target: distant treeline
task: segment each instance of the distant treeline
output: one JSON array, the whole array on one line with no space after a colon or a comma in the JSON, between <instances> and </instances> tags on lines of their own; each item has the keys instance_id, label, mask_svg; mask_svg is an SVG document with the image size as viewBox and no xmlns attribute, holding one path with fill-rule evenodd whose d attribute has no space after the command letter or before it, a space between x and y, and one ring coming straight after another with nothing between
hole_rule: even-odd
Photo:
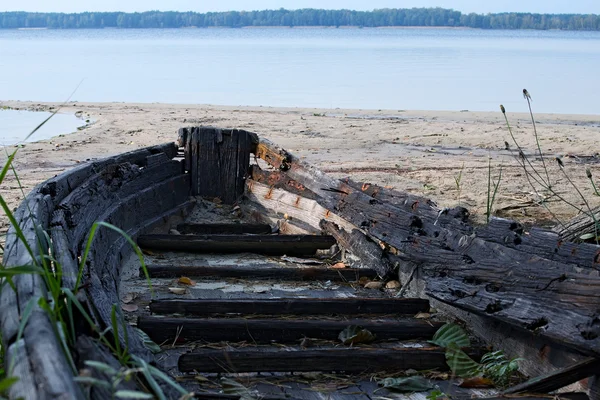
<instances>
[{"instance_id":1,"label":"distant treeline","mask_svg":"<svg viewBox=\"0 0 600 400\"><path fill-rule=\"evenodd\" d=\"M410 9L382 9L371 11L333 10L309 9L291 10L236 11L203 13L187 12L164 12L154 11L139 13L107 12L90 12L73 14L57 13L0 12L0 29L33 28L77 29L120 28L165 28L210 27L295 26L324 26L333 27L346 26L369 27L397 26L440 27L462 27L492 29L551 29L574 30L600 30L600 15L590 14L532 14L528 13L466 14L454 10L438 8L414 8Z\"/></svg>"}]
</instances>

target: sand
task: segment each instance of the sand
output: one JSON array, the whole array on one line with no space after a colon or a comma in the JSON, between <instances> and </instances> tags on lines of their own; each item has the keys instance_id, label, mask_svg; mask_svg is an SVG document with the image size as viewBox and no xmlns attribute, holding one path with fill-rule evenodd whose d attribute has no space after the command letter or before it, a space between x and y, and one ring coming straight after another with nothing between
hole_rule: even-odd
<instances>
[{"instance_id":1,"label":"sand","mask_svg":"<svg viewBox=\"0 0 600 400\"><path fill-rule=\"evenodd\" d=\"M240 128L256 132L337 177L350 176L356 180L366 181L429 197L443 207L462 205L471 211L474 221L485 222L488 188L488 163L491 158L492 177L497 179L500 169L502 173L499 190L493 208L495 215L517 219L527 224L536 223L551 225L571 218L588 207L559 168L555 156L561 156L568 176L581 191L590 207L600 206L600 197L596 196L586 175L588 167L595 177L600 177L599 157L600 116L544 114L535 114L540 144L545 155L549 177L556 192L571 204L532 188L513 151L505 151L505 141L515 148L501 112L469 112L277 108L263 107L234 107L203 105L106 103L78 103L65 104L61 109L62 113L82 113L82 118L93 120L85 129L48 140L25 144L19 151L14 163L26 194L37 184L82 162L177 139L177 128L184 126L203 125ZM534 165L546 178L537 150L530 114L509 114L509 118L517 141ZM23 197L14 178L10 174L0 188L2 195L12 207L16 207ZM49 111L61 104L55 103L0 101L0 107ZM7 222L4 215L0 220L0 231L5 231ZM539 203L544 198L550 211ZM3 151L0 157L4 163L6 157Z\"/></svg>"}]
</instances>

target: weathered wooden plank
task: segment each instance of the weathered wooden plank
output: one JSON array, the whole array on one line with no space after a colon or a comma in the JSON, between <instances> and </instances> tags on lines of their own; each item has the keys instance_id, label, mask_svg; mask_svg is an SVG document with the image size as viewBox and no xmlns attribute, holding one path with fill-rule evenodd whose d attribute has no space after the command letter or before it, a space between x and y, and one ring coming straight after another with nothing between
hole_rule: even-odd
<instances>
[{"instance_id":1,"label":"weathered wooden plank","mask_svg":"<svg viewBox=\"0 0 600 400\"><path fill-rule=\"evenodd\" d=\"M348 298L340 299L234 299L219 300L205 299L179 299L155 300L150 303L150 312L158 314L172 314L176 313L197 316L216 314L245 314L280 315L284 314L297 315L338 315L373 314L414 315L420 312L427 312L429 308L429 301L425 299L399 298L387 299Z\"/></svg>"},{"instance_id":2,"label":"weathered wooden plank","mask_svg":"<svg viewBox=\"0 0 600 400\"><path fill-rule=\"evenodd\" d=\"M364 230L370 235L388 244L390 249L406 260L421 263L427 268L427 293L441 301L480 315L485 315L535 333L588 354L600 354L600 317L597 313L600 303L597 294L600 290L600 278L595 270L581 271L572 266L468 235L433 224L406 210L377 200L339 181L327 176L315 167L307 165L263 139L262 147L283 157L283 161L274 166L283 168L290 177L319 195L319 203Z\"/></svg>"},{"instance_id":3,"label":"weathered wooden plank","mask_svg":"<svg viewBox=\"0 0 600 400\"><path fill-rule=\"evenodd\" d=\"M103 228L96 231L96 235L88 256L89 285L86 289L90 303L93 307L95 314L104 327L111 325L112 306L119 303L118 295L119 273L119 260L112 257L121 255L112 246L117 245L119 251L124 245L124 239L120 233L108 228ZM179 175L165 181L157 183L137 193L133 194L105 210L100 219L115 225L126 232L139 227L168 210L175 208L186 200L189 192L189 177L185 175ZM128 334L128 343L126 342L123 328L118 332L122 345L126 345L139 356L150 360L152 355L129 325L125 324ZM118 317L122 321L122 311L117 307Z\"/></svg>"},{"instance_id":4,"label":"weathered wooden plank","mask_svg":"<svg viewBox=\"0 0 600 400\"><path fill-rule=\"evenodd\" d=\"M173 318L149 316L141 316L138 320L138 327L143 330L157 343L172 342L177 339L178 343L199 340L210 342L231 341L245 341L257 343L269 343L273 341L280 343L293 343L305 337L333 340L337 340L339 333L350 325L357 325L369 330L380 339L394 339L403 340L423 338L431 338L442 324L411 320L382 320L352 319L344 321L330 320L287 320L259 319L207 319Z\"/></svg>"},{"instance_id":5,"label":"weathered wooden plank","mask_svg":"<svg viewBox=\"0 0 600 400\"><path fill-rule=\"evenodd\" d=\"M244 192L244 182L248 174L250 153L253 146L250 136L244 130L232 129L221 129L209 127L200 127L193 130L192 135L186 135L186 146L191 149L185 152L191 157L191 161L185 163L198 172L192 175L192 194L208 197L218 197L226 204L233 204Z\"/></svg>"},{"instance_id":6,"label":"weathered wooden plank","mask_svg":"<svg viewBox=\"0 0 600 400\"><path fill-rule=\"evenodd\" d=\"M273 188L252 180L247 180L247 196L250 201L255 203L260 206L259 211L265 214L275 213L279 220L283 223L297 224L303 229L314 232L321 232L320 221L324 219L335 223L346 230L350 231L356 227L332 212L318 204L315 200L310 200L298 195L293 194L281 189Z\"/></svg>"},{"instance_id":7,"label":"weathered wooden plank","mask_svg":"<svg viewBox=\"0 0 600 400\"><path fill-rule=\"evenodd\" d=\"M20 340L10 345L5 352L5 369L8 377L14 376L20 378L8 389L9 399L27 399L36 400L40 397L31 366L24 339Z\"/></svg>"},{"instance_id":8,"label":"weathered wooden plank","mask_svg":"<svg viewBox=\"0 0 600 400\"><path fill-rule=\"evenodd\" d=\"M353 229L351 232L347 232L330 221L322 220L320 225L324 232L333 236L339 245L354 256L353 258L347 257L352 261L350 265L355 268L369 268L375 270L382 278L392 273L393 267L381 247L370 239L357 229Z\"/></svg>"},{"instance_id":9,"label":"weathered wooden plank","mask_svg":"<svg viewBox=\"0 0 600 400\"><path fill-rule=\"evenodd\" d=\"M600 359L594 358L590 358L566 368L564 368L549 374L533 378L525 382L505 390L503 394L528 393L549 393L596 374L600 369Z\"/></svg>"},{"instance_id":10,"label":"weathered wooden plank","mask_svg":"<svg viewBox=\"0 0 600 400\"><path fill-rule=\"evenodd\" d=\"M177 230L182 234L197 234L195 235L204 234L270 234L272 230L271 226L267 224L257 224L235 223L191 223L182 223L177 225Z\"/></svg>"},{"instance_id":11,"label":"weathered wooden plank","mask_svg":"<svg viewBox=\"0 0 600 400\"><path fill-rule=\"evenodd\" d=\"M40 309L32 312L25 327L23 335L36 386L44 398L59 398L84 399L83 394L78 384L73 381L73 370L64 353L65 349L61 345L56 332L53 328L47 314Z\"/></svg>"},{"instance_id":12,"label":"weathered wooden plank","mask_svg":"<svg viewBox=\"0 0 600 400\"><path fill-rule=\"evenodd\" d=\"M393 205L414 213L423 219L435 225L459 231L465 234L472 234L473 228L469 223L470 212L465 208L459 206L452 208L439 209L435 203L431 200L423 197L389 188L385 188L371 183L354 181L348 178L341 179L347 185L368 195L378 201Z\"/></svg>"},{"instance_id":13,"label":"weathered wooden plank","mask_svg":"<svg viewBox=\"0 0 600 400\"><path fill-rule=\"evenodd\" d=\"M329 248L335 244L335 240L332 236L304 235L141 235L138 239L138 243L142 248L167 251L185 251L207 253L231 253L250 252L271 255L293 255L298 256L315 254L316 250Z\"/></svg>"},{"instance_id":14,"label":"weathered wooden plank","mask_svg":"<svg viewBox=\"0 0 600 400\"><path fill-rule=\"evenodd\" d=\"M40 193L51 196L54 206L58 205L66 196L90 177L112 164L126 163L136 164L143 167L147 165L146 158L154 154L164 153L169 158L173 158L177 153L177 147L172 143L167 143L125 153L115 156L87 163L83 163L61 174L42 183L40 187Z\"/></svg>"},{"instance_id":15,"label":"weathered wooden plank","mask_svg":"<svg viewBox=\"0 0 600 400\"><path fill-rule=\"evenodd\" d=\"M336 269L320 267L286 267L276 266L268 267L256 265L226 265L214 266L202 265L192 266L152 264L147 266L150 276L158 278L174 278L183 276L192 277L268 279L311 281L319 280L346 281L357 281L362 277L373 279L378 276L376 271L368 269L356 269L352 268L340 269Z\"/></svg>"},{"instance_id":16,"label":"weathered wooden plank","mask_svg":"<svg viewBox=\"0 0 600 400\"><path fill-rule=\"evenodd\" d=\"M54 230L62 228L65 232L73 250L81 251L83 240L87 235L93 223L100 219L106 208L112 204L116 204L123 199L131 195L147 188L153 184L168 179L181 173L181 167L178 161L171 161L162 165L141 169L138 165L128 164L121 164L115 165L92 176L73 191L60 203L52 218L52 225Z\"/></svg>"},{"instance_id":17,"label":"weathered wooden plank","mask_svg":"<svg viewBox=\"0 0 600 400\"><path fill-rule=\"evenodd\" d=\"M251 179L271 188L275 188L284 190L292 194L300 196L306 199L314 200L317 196L315 193L305 188L304 186L293 180L282 171L264 171L257 165L250 165L250 175Z\"/></svg>"},{"instance_id":18,"label":"weathered wooden plank","mask_svg":"<svg viewBox=\"0 0 600 400\"><path fill-rule=\"evenodd\" d=\"M74 398L84 398L73 380L72 371L67 361L46 313L36 305L23 328L23 338L36 386L42 389L45 394L58 397L68 393ZM16 214L18 223L23 233L24 241L18 238L14 229L10 229L7 237L4 264L7 268L24 265L49 266L44 258L48 251L49 244L44 233L48 226L50 216L51 202L50 196L40 194L37 187L26 199ZM0 295L2 299L2 338L6 346L14 340L21 321L22 312L32 300L37 304L38 299L47 296L45 284L40 276L35 274L18 275L13 280L16 289L16 293L7 286ZM29 245L31 252L26 248L25 243Z\"/></svg>"},{"instance_id":19,"label":"weathered wooden plank","mask_svg":"<svg viewBox=\"0 0 600 400\"><path fill-rule=\"evenodd\" d=\"M178 362L180 372L191 372L195 371L209 373L232 372L236 373L253 372L334 372L357 373L371 373L379 371L387 371L391 372L405 369L426 370L435 369L444 370L448 369L445 356L445 349L436 347L424 348L399 348L389 349L367 348L328 348L312 349L292 348L288 347L284 350L277 350L257 348L222 350L207 349L197 350L181 355ZM480 352L467 350L472 356L478 356Z\"/></svg>"},{"instance_id":20,"label":"weathered wooden plank","mask_svg":"<svg viewBox=\"0 0 600 400\"><path fill-rule=\"evenodd\" d=\"M487 241L498 243L507 247L563 263L576 265L580 267L589 268L600 270L600 254L598 246L587 243L575 243L564 240L556 233L549 230L534 227L527 232L519 222L493 217L488 225L477 228L476 233L477 237Z\"/></svg>"}]
</instances>

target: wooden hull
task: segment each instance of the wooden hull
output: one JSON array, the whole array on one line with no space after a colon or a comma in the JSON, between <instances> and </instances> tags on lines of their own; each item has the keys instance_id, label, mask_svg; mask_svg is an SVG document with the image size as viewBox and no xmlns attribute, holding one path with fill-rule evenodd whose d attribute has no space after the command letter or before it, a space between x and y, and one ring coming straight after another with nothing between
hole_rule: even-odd
<instances>
[{"instance_id":1,"label":"wooden hull","mask_svg":"<svg viewBox=\"0 0 600 400\"><path fill-rule=\"evenodd\" d=\"M496 227L476 228L468 224L468 213L465 209L439 210L426 199L372 185L336 180L253 134L242 131L205 128L180 131L180 143L187 157L178 160L178 146L169 144L143 149L81 166L36 186L15 214L31 250L31 254L12 228L7 237L4 264L6 268L29 264L50 250L62 267L62 285L72 291L78 281L79 263L95 221L105 221L118 227L134 238L183 221L194 205L191 194L215 197L233 203L243 194L250 200L251 208L287 234L327 232L342 247L356 256L356 268L370 267L381 276L392 274L397 267L404 294L433 300L434 306L448 315L464 320L480 338L514 356L524 357L524 372L533 376L550 372L590 357L600 358L600 266L598 246L563 243L557 235L540 229L529 235L513 221L496 220ZM9 389L10 398L85 398L85 393L74 380L75 372L57 338L57 331L46 313L36 306L20 335L19 326L29 302L46 296L48 289L40 275L15 276L16 291L3 289L0 298L0 319L6 364L20 380ZM101 331L111 326L113 305L121 303L118 292L122 261L133 256L132 247L118 231L98 228L83 274L81 299ZM88 340L94 335L83 328L71 349L78 370L90 359L116 361L112 355ZM121 344L143 360L152 363L155 359L131 325L118 332ZM218 168L207 161L222 142L241 154L236 164ZM246 165L251 152L278 170L269 174ZM208 149L196 143L201 133L214 140ZM598 396L598 387L590 384L591 397ZM40 233L46 230L51 243ZM119 307L116 318L124 319ZM218 171L233 171L222 177Z\"/></svg>"}]
</instances>

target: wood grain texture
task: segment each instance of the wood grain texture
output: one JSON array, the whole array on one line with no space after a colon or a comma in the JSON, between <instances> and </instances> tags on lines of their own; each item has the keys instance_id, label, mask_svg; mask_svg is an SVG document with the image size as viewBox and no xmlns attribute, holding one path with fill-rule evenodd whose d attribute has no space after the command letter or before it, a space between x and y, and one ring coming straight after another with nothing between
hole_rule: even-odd
<instances>
[{"instance_id":1,"label":"wood grain texture","mask_svg":"<svg viewBox=\"0 0 600 400\"><path fill-rule=\"evenodd\" d=\"M420 312L429 312L429 302L424 299L412 299L408 298L386 299L349 298L343 299L307 299L230 299L221 300L203 299L175 299L155 300L150 303L150 312L157 314L183 314L193 316L199 316L215 314L230 314L291 315L342 315L373 314L414 315Z\"/></svg>"},{"instance_id":2,"label":"wood grain texture","mask_svg":"<svg viewBox=\"0 0 600 400\"><path fill-rule=\"evenodd\" d=\"M319 249L327 249L335 244L335 240L332 236L318 235L162 235L156 234L154 235L141 235L138 239L139 246L146 249L169 251L184 251L202 253L235 253L248 252L271 255L291 255L295 256L312 255Z\"/></svg>"},{"instance_id":3,"label":"wood grain texture","mask_svg":"<svg viewBox=\"0 0 600 400\"><path fill-rule=\"evenodd\" d=\"M312 349L292 348L288 347L284 350L246 349L219 350L207 349L197 350L181 355L178 362L179 370L183 372L191 372L195 371L209 373L233 372L237 373L250 372L317 372L371 373L379 371L396 371L409 369L422 370L436 369L441 371L449 369L446 363L445 349L436 347L424 348L399 348L389 349L367 348L328 348ZM466 351L475 358L479 355L477 351Z\"/></svg>"},{"instance_id":4,"label":"wood grain texture","mask_svg":"<svg viewBox=\"0 0 600 400\"><path fill-rule=\"evenodd\" d=\"M320 225L324 232L333 236L342 248L354 255L353 261L349 264L354 268L369 268L378 272L379 276L385 277L391 274L393 270L393 266L389 260L381 247L357 229L353 229L351 232L347 232L331 221L321 220Z\"/></svg>"},{"instance_id":5,"label":"wood grain texture","mask_svg":"<svg viewBox=\"0 0 600 400\"><path fill-rule=\"evenodd\" d=\"M362 277L373 279L378 276L376 271L368 269L356 269L352 268L336 269L321 267L292 267L253 265L221 265L217 266L201 265L176 265L152 264L147 266L150 276L158 278L177 278L183 276L195 278L230 278L253 279L271 279L295 281L325 281L330 280L336 282L352 282L357 281ZM141 270L139 275L142 276Z\"/></svg>"},{"instance_id":6,"label":"wood grain texture","mask_svg":"<svg viewBox=\"0 0 600 400\"><path fill-rule=\"evenodd\" d=\"M202 319L141 316L138 320L138 327L143 330L157 343L172 342L177 338L178 343L200 340L209 342L232 341L236 342L243 341L262 343L269 343L273 341L280 343L296 343L304 337L333 340L337 340L339 333L350 325L357 325L369 330L380 339L391 339L404 340L424 338L431 338L442 324L436 322L432 323L418 320L386 320L350 319L345 321L329 320L305 320L241 319Z\"/></svg>"},{"instance_id":7,"label":"wood grain texture","mask_svg":"<svg viewBox=\"0 0 600 400\"><path fill-rule=\"evenodd\" d=\"M315 167L304 163L265 140L261 140L262 153L279 154L286 162L273 163L274 167L283 167L290 177L318 195L318 203L362 229L372 236L388 244L391 250L404 260L418 263L422 266L427 284L427 293L434 298L459 308L505 322L536 335L542 335L557 342L588 354L600 355L600 299L597 295L600 291L600 280L595 269L584 269L552 260L552 253L544 257L470 235L432 223L405 209L373 198L340 181L327 176Z\"/></svg>"},{"instance_id":8,"label":"wood grain texture","mask_svg":"<svg viewBox=\"0 0 600 400\"><path fill-rule=\"evenodd\" d=\"M527 393L548 393L562 388L583 379L595 375L600 369L600 359L593 358L589 358L576 364L545 375L533 378L527 381L503 391L504 394Z\"/></svg>"},{"instance_id":9,"label":"wood grain texture","mask_svg":"<svg viewBox=\"0 0 600 400\"><path fill-rule=\"evenodd\" d=\"M180 131L181 143L185 143L186 166L190 168L192 179L192 193L199 196L220 198L226 204L233 204L244 192L244 182L249 172L249 164L250 154L253 147L252 140L246 131L235 129L223 129L208 127L192 127L186 133Z\"/></svg>"}]
</instances>

